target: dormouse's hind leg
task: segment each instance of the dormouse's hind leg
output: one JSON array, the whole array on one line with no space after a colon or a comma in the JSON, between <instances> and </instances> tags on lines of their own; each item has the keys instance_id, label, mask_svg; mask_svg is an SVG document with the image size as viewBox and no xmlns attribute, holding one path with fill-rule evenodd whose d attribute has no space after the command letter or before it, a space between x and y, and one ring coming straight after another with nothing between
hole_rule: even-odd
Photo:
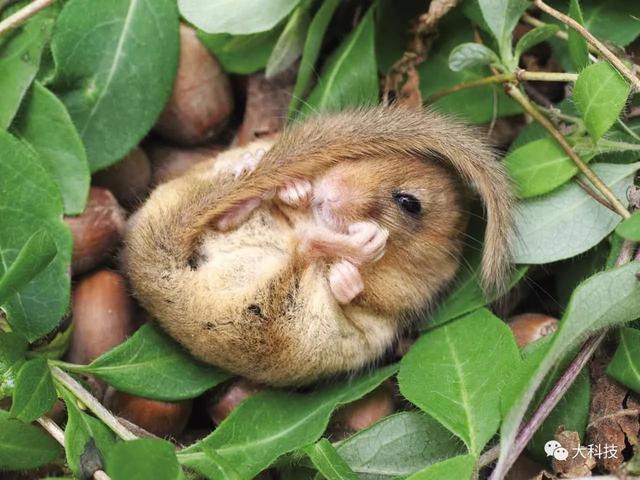
<instances>
[{"instance_id":1,"label":"dormouse's hind leg","mask_svg":"<svg viewBox=\"0 0 640 480\"><path fill-rule=\"evenodd\" d=\"M348 303L364 290L364 285L357 266L378 261L384 254L388 237L388 231L373 222L358 222L349 226L347 235L319 226L307 226L298 232L300 242L298 247L301 254L316 257L323 257L339 259L330 268L328 280L331 291L338 302L343 304Z\"/></svg>"}]
</instances>

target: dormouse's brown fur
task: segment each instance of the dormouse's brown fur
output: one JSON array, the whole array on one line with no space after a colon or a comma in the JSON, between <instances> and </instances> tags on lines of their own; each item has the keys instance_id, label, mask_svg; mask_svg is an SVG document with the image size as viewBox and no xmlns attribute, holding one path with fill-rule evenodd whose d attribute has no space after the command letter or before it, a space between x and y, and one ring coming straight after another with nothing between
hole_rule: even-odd
<instances>
[{"instance_id":1,"label":"dormouse's brown fur","mask_svg":"<svg viewBox=\"0 0 640 480\"><path fill-rule=\"evenodd\" d=\"M501 289L508 269L513 199L510 182L491 150L467 127L432 112L379 107L316 117L288 128L251 174L236 178L211 164L197 167L187 175L160 186L137 213L127 236L124 263L136 295L163 328L198 358L255 380L276 385L301 384L340 372L361 368L382 355L412 318L429 306L456 274L467 217L465 201L469 191L476 191L485 206L487 221L481 276L486 289ZM327 284L327 269L333 259L301 254L299 226L313 222L313 216L268 200L236 229L222 233L214 228L216 221L233 207L302 177L320 185L328 178L340 183L343 203L339 223L346 228L352 222L372 221L389 231L385 254L379 261L360 267L365 290L347 305L338 305ZM421 215L407 215L392 201L396 192L407 192L421 200ZM217 166L239 153L230 152L216 162Z\"/></svg>"}]
</instances>

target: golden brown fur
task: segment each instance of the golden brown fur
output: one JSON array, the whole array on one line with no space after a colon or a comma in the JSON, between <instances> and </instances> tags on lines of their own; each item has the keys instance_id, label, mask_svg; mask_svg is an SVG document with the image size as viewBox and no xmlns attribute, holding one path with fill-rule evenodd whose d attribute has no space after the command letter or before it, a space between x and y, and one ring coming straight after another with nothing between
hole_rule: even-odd
<instances>
[{"instance_id":1,"label":"golden brown fur","mask_svg":"<svg viewBox=\"0 0 640 480\"><path fill-rule=\"evenodd\" d=\"M478 193L486 208L487 226L481 276L486 289L502 288L508 267L513 198L509 180L492 153L470 129L433 113L381 107L316 117L287 129L251 174L236 179L211 164L199 166L185 176L160 186L136 215L126 239L124 263L136 295L167 332L200 359L261 382L278 385L300 384L369 364L385 352L410 319L429 306L453 278L458 267L467 217L465 201L470 188ZM239 203L260 196L296 178L320 179L334 174L351 195L341 214L344 224L371 219L389 231L385 254L378 262L360 267L365 290L347 305L338 305L327 284L327 269L331 259L300 253L298 226L314 219L302 209L298 211L274 202L266 202L237 228L226 233L214 230L215 221ZM403 216L390 195L398 189L411 192L423 202L423 214L417 218ZM240 155L232 150L215 162L222 166Z\"/></svg>"}]
</instances>

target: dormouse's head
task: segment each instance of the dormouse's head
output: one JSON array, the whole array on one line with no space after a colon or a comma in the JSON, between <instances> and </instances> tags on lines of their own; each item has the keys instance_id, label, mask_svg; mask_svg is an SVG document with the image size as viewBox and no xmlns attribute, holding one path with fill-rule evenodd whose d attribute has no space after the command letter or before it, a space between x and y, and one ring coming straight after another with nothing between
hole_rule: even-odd
<instances>
[{"instance_id":1,"label":"dormouse's head","mask_svg":"<svg viewBox=\"0 0 640 480\"><path fill-rule=\"evenodd\" d=\"M351 223L362 221L374 221L389 230L391 243L407 244L429 237L454 236L464 225L464 188L453 173L435 161L426 161L413 157L392 156L377 158L370 158L337 164L314 180L313 211L317 220L338 231L345 232Z\"/></svg>"}]
</instances>

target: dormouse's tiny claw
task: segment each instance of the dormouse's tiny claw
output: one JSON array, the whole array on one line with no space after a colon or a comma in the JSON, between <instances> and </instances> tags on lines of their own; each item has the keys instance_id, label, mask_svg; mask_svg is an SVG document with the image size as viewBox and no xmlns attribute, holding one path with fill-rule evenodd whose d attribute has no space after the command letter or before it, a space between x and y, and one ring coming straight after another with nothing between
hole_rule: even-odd
<instances>
[{"instance_id":1,"label":"dormouse's tiny claw","mask_svg":"<svg viewBox=\"0 0 640 480\"><path fill-rule=\"evenodd\" d=\"M362 278L356 266L345 259L334 264L330 268L328 277L330 289L337 301L341 304L347 304L363 291L364 285Z\"/></svg>"},{"instance_id":2,"label":"dormouse's tiny claw","mask_svg":"<svg viewBox=\"0 0 640 480\"><path fill-rule=\"evenodd\" d=\"M232 171L234 178L237 178L244 174L253 172L264 155L266 150L262 149L258 149L255 153L247 152L244 153L239 160L234 163Z\"/></svg>"},{"instance_id":3,"label":"dormouse's tiny claw","mask_svg":"<svg viewBox=\"0 0 640 480\"><path fill-rule=\"evenodd\" d=\"M351 244L355 252L348 256L350 260L357 265L361 265L365 263L372 263L381 259L385 252L386 244L389 234L388 230L384 229L374 222L358 222L350 225L348 229Z\"/></svg>"},{"instance_id":4,"label":"dormouse's tiny claw","mask_svg":"<svg viewBox=\"0 0 640 480\"><path fill-rule=\"evenodd\" d=\"M284 203L290 206L295 207L309 204L312 193L312 183L305 179L297 179L286 183L283 187L278 188L277 193L278 198Z\"/></svg>"}]
</instances>

